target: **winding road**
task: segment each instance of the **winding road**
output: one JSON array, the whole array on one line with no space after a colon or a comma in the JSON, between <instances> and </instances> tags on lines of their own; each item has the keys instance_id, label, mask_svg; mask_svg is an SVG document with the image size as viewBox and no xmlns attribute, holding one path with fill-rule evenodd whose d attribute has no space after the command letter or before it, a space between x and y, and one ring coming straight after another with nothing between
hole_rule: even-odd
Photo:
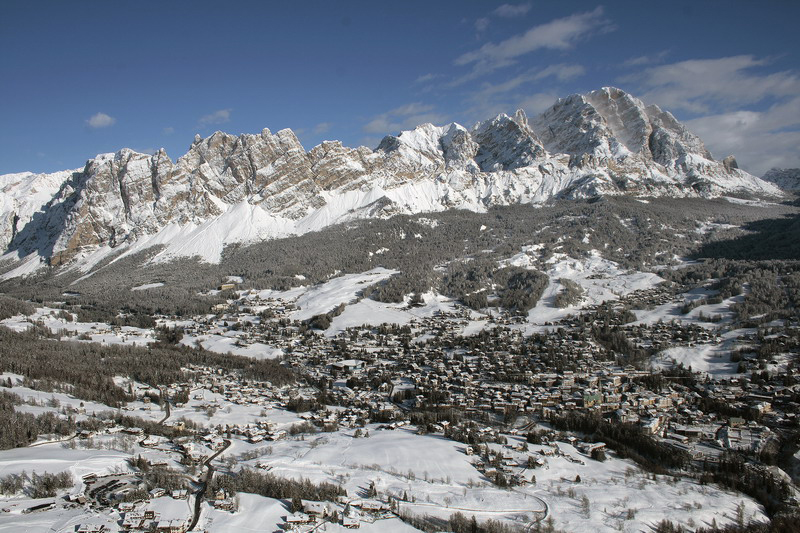
<instances>
[{"instance_id":1,"label":"winding road","mask_svg":"<svg viewBox=\"0 0 800 533\"><path fill-rule=\"evenodd\" d=\"M200 488L195 494L194 511L193 517L187 531L192 531L196 526L199 520L201 512L201 506L207 490L208 484L211 480L213 476L214 468L211 462L227 449L231 444L230 440L225 439L223 446L212 455L206 458L202 463L207 469L205 473L201 475L198 481Z\"/></svg>"}]
</instances>

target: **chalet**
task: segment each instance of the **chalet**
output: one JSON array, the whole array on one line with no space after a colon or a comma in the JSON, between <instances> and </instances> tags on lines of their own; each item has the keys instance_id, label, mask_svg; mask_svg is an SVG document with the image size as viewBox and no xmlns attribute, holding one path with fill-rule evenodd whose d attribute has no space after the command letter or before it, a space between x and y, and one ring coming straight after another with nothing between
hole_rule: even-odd
<instances>
[{"instance_id":1,"label":"chalet","mask_svg":"<svg viewBox=\"0 0 800 533\"><path fill-rule=\"evenodd\" d=\"M157 523L155 530L158 533L183 533L187 530L188 524L184 520L176 519L170 520L162 520Z\"/></svg>"},{"instance_id":2,"label":"chalet","mask_svg":"<svg viewBox=\"0 0 800 533\"><path fill-rule=\"evenodd\" d=\"M360 528L360 520L354 517L344 516L342 519L342 526L349 529L355 529Z\"/></svg>"},{"instance_id":3,"label":"chalet","mask_svg":"<svg viewBox=\"0 0 800 533\"><path fill-rule=\"evenodd\" d=\"M71 502L81 504L81 505L87 503L87 499L84 493L80 493L72 495L67 495L67 500Z\"/></svg>"},{"instance_id":4,"label":"chalet","mask_svg":"<svg viewBox=\"0 0 800 533\"><path fill-rule=\"evenodd\" d=\"M121 525L123 530L145 530L152 529L152 522L158 522L158 514L151 510L147 510L143 512L130 512L126 513Z\"/></svg>"},{"instance_id":5,"label":"chalet","mask_svg":"<svg viewBox=\"0 0 800 533\"><path fill-rule=\"evenodd\" d=\"M314 518L324 518L332 515L334 512L326 502L310 501L303 500L302 502L303 512Z\"/></svg>"},{"instance_id":6,"label":"chalet","mask_svg":"<svg viewBox=\"0 0 800 533\"><path fill-rule=\"evenodd\" d=\"M389 509L388 505L386 503L375 500L363 500L360 504L360 508L364 511L370 513L380 513Z\"/></svg>"},{"instance_id":7,"label":"chalet","mask_svg":"<svg viewBox=\"0 0 800 533\"><path fill-rule=\"evenodd\" d=\"M235 498L226 497L228 498L218 499L212 502L213 506L217 509L229 511L234 512L237 507Z\"/></svg>"},{"instance_id":8,"label":"chalet","mask_svg":"<svg viewBox=\"0 0 800 533\"><path fill-rule=\"evenodd\" d=\"M580 452L590 456L593 451L603 449L606 447L606 443L598 442L594 443L578 442L575 446Z\"/></svg>"},{"instance_id":9,"label":"chalet","mask_svg":"<svg viewBox=\"0 0 800 533\"><path fill-rule=\"evenodd\" d=\"M286 517L286 522L290 527L305 524L313 523L314 519L307 514L301 512L297 512L291 514Z\"/></svg>"}]
</instances>

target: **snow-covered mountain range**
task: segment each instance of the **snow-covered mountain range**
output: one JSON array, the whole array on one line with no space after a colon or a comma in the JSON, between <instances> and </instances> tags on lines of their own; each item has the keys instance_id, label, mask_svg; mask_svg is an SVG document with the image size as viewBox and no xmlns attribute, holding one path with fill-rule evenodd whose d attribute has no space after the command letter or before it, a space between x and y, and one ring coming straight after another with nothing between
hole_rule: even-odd
<instances>
[{"instance_id":1,"label":"snow-covered mountain range","mask_svg":"<svg viewBox=\"0 0 800 533\"><path fill-rule=\"evenodd\" d=\"M44 265L80 264L84 269L113 253L132 253L158 244L165 247L158 257L195 256L217 262L225 245L304 233L349 220L461 208L482 211L494 205L547 202L553 199L625 194L641 196L711 197L734 193L776 197L782 194L776 186L740 170L732 157L716 162L698 137L694 136L670 114L615 88L605 88L586 94L567 97L530 122L521 110L511 117L503 114L468 129L456 123L443 126L428 124L383 139L377 149L344 147L340 142L326 141L307 152L291 130L235 135L218 132L206 138L196 136L187 153L174 162L162 150L150 156L125 149L89 160L83 169L47 174L22 173L0 176L0 245L5 259L19 265L5 276L22 275Z\"/></svg>"}]
</instances>

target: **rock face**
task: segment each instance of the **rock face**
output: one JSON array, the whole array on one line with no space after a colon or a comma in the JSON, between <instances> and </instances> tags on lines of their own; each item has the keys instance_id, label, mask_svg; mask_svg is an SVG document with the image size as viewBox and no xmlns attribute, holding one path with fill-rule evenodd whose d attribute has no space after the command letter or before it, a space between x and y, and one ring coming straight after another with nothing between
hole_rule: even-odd
<instances>
[{"instance_id":1,"label":"rock face","mask_svg":"<svg viewBox=\"0 0 800 533\"><path fill-rule=\"evenodd\" d=\"M774 184L781 189L787 191L800 191L800 168L781 169L777 168L772 168L761 178L764 180Z\"/></svg>"},{"instance_id":2,"label":"rock face","mask_svg":"<svg viewBox=\"0 0 800 533\"><path fill-rule=\"evenodd\" d=\"M723 166L727 171L731 172L735 169L738 169L738 163L733 155L730 155L723 159Z\"/></svg>"},{"instance_id":3,"label":"rock face","mask_svg":"<svg viewBox=\"0 0 800 533\"><path fill-rule=\"evenodd\" d=\"M566 97L530 123L522 111L481 122L469 130L455 123L441 127L428 124L383 139L376 149L344 147L340 142L327 141L306 152L291 129L236 136L218 132L205 139L197 135L186 154L174 162L162 150L150 156L125 149L89 160L83 170L44 175L22 174L0 176L0 242L8 257L22 258L34 254L53 265L68 263L93 250L147 243L173 246L174 254L192 255L199 249L186 243L216 237L220 247L230 243L306 232L351 219L457 208L483 210L492 205L545 202L559 197L578 198L604 194L632 194L686 196L713 196L735 191L778 196L779 189L738 169L733 157L715 162L700 139L688 132L672 115L612 87L582 95Z\"/></svg>"}]
</instances>

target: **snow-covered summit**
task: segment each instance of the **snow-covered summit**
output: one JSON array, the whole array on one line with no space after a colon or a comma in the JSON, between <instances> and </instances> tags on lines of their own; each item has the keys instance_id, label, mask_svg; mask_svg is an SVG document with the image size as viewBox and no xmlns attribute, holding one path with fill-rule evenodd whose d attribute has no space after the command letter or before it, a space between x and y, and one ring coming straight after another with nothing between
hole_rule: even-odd
<instances>
[{"instance_id":1,"label":"snow-covered summit","mask_svg":"<svg viewBox=\"0 0 800 533\"><path fill-rule=\"evenodd\" d=\"M132 250L155 244L164 245L170 255L196 255L214 261L225 244L303 233L348 220L460 208L481 211L495 205L547 202L555 198L583 198L603 194L714 196L735 191L761 195L781 195L779 189L736 168L735 160L715 161L699 139L685 129L671 114L644 103L619 89L606 88L586 94L566 97L530 123L522 111L484 121L469 129L454 123L439 127L429 123L384 139L376 149L346 147L336 141L326 141L307 152L290 129L235 136L218 131L206 138L197 135L185 154L173 162L163 149L149 156L126 149L89 160L84 169L47 175L17 174L0 177L0 242L8 259L35 256L52 265L70 263L99 249L128 248ZM237 224L247 226L247 231L238 231Z\"/></svg>"},{"instance_id":2,"label":"snow-covered summit","mask_svg":"<svg viewBox=\"0 0 800 533\"><path fill-rule=\"evenodd\" d=\"M709 160L714 160L699 138L692 134L669 113L654 105L647 106L641 101L617 88L605 87L584 95L577 94L559 100L534 121L534 128L540 135L548 151L556 153L566 153L578 158L588 154L602 160L636 155L674 169L682 156L690 154Z\"/></svg>"}]
</instances>

